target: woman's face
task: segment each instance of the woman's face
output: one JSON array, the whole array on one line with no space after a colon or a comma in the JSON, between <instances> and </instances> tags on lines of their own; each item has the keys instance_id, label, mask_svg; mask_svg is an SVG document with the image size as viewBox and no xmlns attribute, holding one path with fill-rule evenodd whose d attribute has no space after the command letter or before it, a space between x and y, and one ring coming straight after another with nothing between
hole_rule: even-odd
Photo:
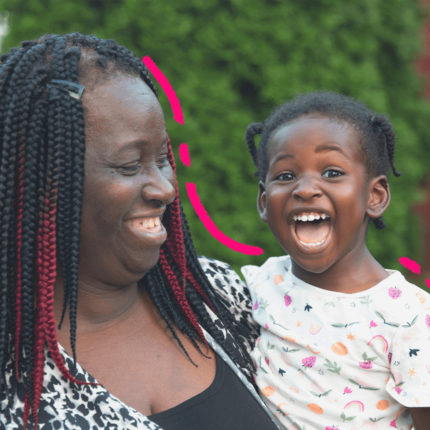
<instances>
[{"instance_id":1,"label":"woman's face","mask_svg":"<svg viewBox=\"0 0 430 430\"><path fill-rule=\"evenodd\" d=\"M83 99L86 142L84 187L81 232L80 267L80 281L85 282L100 282L122 287L137 281L157 263L159 256L159 250L167 235L162 220L166 208L175 198L175 175L168 160L167 136L162 109L156 97L147 85L140 78L119 74L85 92Z\"/></svg>"}]
</instances>

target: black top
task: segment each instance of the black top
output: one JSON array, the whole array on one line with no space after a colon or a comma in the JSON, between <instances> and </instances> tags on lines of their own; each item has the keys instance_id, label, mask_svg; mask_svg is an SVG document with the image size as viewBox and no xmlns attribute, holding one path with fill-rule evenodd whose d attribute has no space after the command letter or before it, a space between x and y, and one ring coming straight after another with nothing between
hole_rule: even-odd
<instances>
[{"instance_id":1,"label":"black top","mask_svg":"<svg viewBox=\"0 0 430 430\"><path fill-rule=\"evenodd\" d=\"M167 430L271 430L277 429L271 419L244 385L225 362L216 355L216 375L211 385L201 393L168 410L147 417Z\"/></svg>"}]
</instances>

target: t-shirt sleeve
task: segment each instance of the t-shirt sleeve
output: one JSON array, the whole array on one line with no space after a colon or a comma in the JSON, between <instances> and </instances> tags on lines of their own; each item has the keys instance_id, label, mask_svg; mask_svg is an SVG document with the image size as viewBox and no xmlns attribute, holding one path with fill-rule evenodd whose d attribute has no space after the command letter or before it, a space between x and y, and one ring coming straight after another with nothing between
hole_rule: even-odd
<instances>
[{"instance_id":1,"label":"t-shirt sleeve","mask_svg":"<svg viewBox=\"0 0 430 430\"><path fill-rule=\"evenodd\" d=\"M389 359L391 371L391 376L387 382L386 387L387 392L401 404L407 407L430 407L430 311L426 310L421 307L421 311L415 315L411 314L411 318L403 324L400 324L395 335L392 340L389 352Z\"/></svg>"},{"instance_id":2,"label":"t-shirt sleeve","mask_svg":"<svg viewBox=\"0 0 430 430\"><path fill-rule=\"evenodd\" d=\"M259 334L259 327L252 317L252 303L248 288L235 271L226 263L206 257L199 257L199 261L203 270L211 285L215 294L222 300L234 318L237 324L237 329L242 336L249 352L253 347L255 340Z\"/></svg>"}]
</instances>

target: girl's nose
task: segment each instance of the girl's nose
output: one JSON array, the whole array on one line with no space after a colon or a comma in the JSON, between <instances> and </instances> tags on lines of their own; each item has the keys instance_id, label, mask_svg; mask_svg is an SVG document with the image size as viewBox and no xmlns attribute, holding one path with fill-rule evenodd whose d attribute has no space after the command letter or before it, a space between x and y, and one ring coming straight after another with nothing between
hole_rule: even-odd
<instances>
[{"instance_id":1,"label":"girl's nose","mask_svg":"<svg viewBox=\"0 0 430 430\"><path fill-rule=\"evenodd\" d=\"M319 187L315 178L305 177L300 179L297 183L295 188L293 191L293 196L298 199L304 200L308 200L317 197L321 197L322 193Z\"/></svg>"},{"instance_id":2,"label":"girl's nose","mask_svg":"<svg viewBox=\"0 0 430 430\"><path fill-rule=\"evenodd\" d=\"M143 185L142 186L142 197L147 201L151 201L158 202L159 206L171 204L176 197L176 191L175 187L176 183L176 178L172 168L169 166L168 168L164 167L160 168L156 167L149 172Z\"/></svg>"}]
</instances>

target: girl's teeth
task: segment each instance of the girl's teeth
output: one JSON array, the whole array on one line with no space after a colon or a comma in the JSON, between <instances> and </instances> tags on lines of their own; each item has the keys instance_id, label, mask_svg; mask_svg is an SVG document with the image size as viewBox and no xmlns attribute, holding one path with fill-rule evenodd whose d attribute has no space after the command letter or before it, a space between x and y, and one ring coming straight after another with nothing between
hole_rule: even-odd
<instances>
[{"instance_id":1,"label":"girl's teeth","mask_svg":"<svg viewBox=\"0 0 430 430\"><path fill-rule=\"evenodd\" d=\"M294 221L298 221L305 222L309 221L310 222L317 220L321 220L320 219L324 220L329 217L325 214L311 213L307 215L295 215L293 218Z\"/></svg>"}]
</instances>

